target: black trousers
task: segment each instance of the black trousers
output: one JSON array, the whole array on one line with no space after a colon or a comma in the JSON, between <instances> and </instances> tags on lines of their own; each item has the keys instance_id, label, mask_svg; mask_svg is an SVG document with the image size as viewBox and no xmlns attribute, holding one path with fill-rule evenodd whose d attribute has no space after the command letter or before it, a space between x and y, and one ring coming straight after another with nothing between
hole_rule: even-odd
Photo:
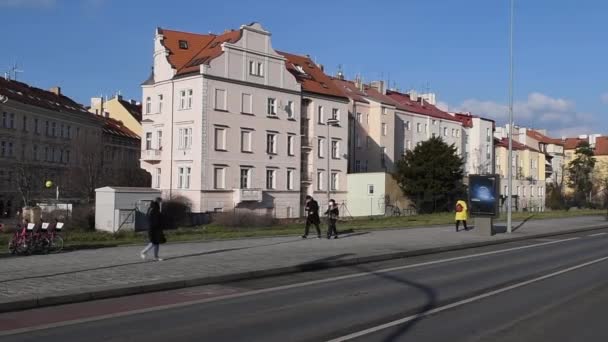
<instances>
[{"instance_id":1,"label":"black trousers","mask_svg":"<svg viewBox=\"0 0 608 342\"><path fill-rule=\"evenodd\" d=\"M304 236L308 236L309 232L310 225L314 225L316 229L318 237L319 236L321 236L321 232L320 227L319 220L314 220L313 218L309 217L306 222Z\"/></svg>"},{"instance_id":2,"label":"black trousers","mask_svg":"<svg viewBox=\"0 0 608 342\"><path fill-rule=\"evenodd\" d=\"M327 236L328 238L332 236L338 236L336 225L337 220L333 220L331 219L329 220Z\"/></svg>"},{"instance_id":3,"label":"black trousers","mask_svg":"<svg viewBox=\"0 0 608 342\"><path fill-rule=\"evenodd\" d=\"M467 226L467 222L466 220L462 220L464 226L464 229L467 230L468 230ZM456 223L456 230L460 229L459 228L459 225L461 221L461 220L457 220Z\"/></svg>"}]
</instances>

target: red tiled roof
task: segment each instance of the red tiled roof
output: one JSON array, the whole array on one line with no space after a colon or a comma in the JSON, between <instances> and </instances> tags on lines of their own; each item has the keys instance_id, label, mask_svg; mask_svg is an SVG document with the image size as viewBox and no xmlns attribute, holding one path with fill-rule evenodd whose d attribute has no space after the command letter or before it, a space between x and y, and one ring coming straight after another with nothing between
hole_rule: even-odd
<instances>
[{"instance_id":1,"label":"red tiled roof","mask_svg":"<svg viewBox=\"0 0 608 342\"><path fill-rule=\"evenodd\" d=\"M286 52L276 51L287 59L286 64L287 69L293 74L302 87L302 90L313 93L348 99L344 92L333 82L331 78L322 71L309 57L291 54ZM305 73L300 72L296 67L300 67Z\"/></svg>"},{"instance_id":2,"label":"red tiled roof","mask_svg":"<svg viewBox=\"0 0 608 342\"><path fill-rule=\"evenodd\" d=\"M474 127L473 126L473 120L474 116L470 114L462 113L455 113L454 115L456 119L458 119L463 125L463 127L470 128Z\"/></svg>"},{"instance_id":3,"label":"red tiled roof","mask_svg":"<svg viewBox=\"0 0 608 342\"><path fill-rule=\"evenodd\" d=\"M331 80L341 89L342 89L344 94L348 97L354 101L364 103L369 103L364 97L367 95L359 89L354 82L331 77Z\"/></svg>"},{"instance_id":4,"label":"red tiled roof","mask_svg":"<svg viewBox=\"0 0 608 342\"><path fill-rule=\"evenodd\" d=\"M381 93L376 89L372 87L369 85L365 85L365 91L368 97L369 97L378 102L394 106L399 109L406 111L408 110L407 108L400 103L389 96Z\"/></svg>"},{"instance_id":5,"label":"red tiled roof","mask_svg":"<svg viewBox=\"0 0 608 342\"><path fill-rule=\"evenodd\" d=\"M28 85L24 83L12 80L8 80L4 78L0 78L0 95L7 97L10 100L33 106L39 107L54 111L78 114L89 114L89 112L80 104L70 98L63 95L56 95L55 93Z\"/></svg>"},{"instance_id":6,"label":"red tiled roof","mask_svg":"<svg viewBox=\"0 0 608 342\"><path fill-rule=\"evenodd\" d=\"M410 112L429 116L445 120L452 121L461 122L457 118L439 109L435 106L425 101L423 105L422 100L416 101L412 101L409 95L394 91L388 91L387 94L391 98L401 104L404 109Z\"/></svg>"},{"instance_id":7,"label":"red tiled roof","mask_svg":"<svg viewBox=\"0 0 608 342\"><path fill-rule=\"evenodd\" d=\"M603 156L608 155L608 137L597 137L596 140L594 152L594 155L599 156Z\"/></svg>"},{"instance_id":8,"label":"red tiled roof","mask_svg":"<svg viewBox=\"0 0 608 342\"><path fill-rule=\"evenodd\" d=\"M514 140L512 142L512 146L513 150L528 150L536 152L540 152L538 150L520 143ZM495 141L496 141L495 145L499 147L501 147L508 148L509 140L508 138L504 138L500 140L496 139Z\"/></svg>"},{"instance_id":9,"label":"red tiled roof","mask_svg":"<svg viewBox=\"0 0 608 342\"><path fill-rule=\"evenodd\" d=\"M575 138L566 138L563 142L565 151L566 150L575 150L579 145L581 143L586 141L585 139Z\"/></svg>"},{"instance_id":10,"label":"red tiled roof","mask_svg":"<svg viewBox=\"0 0 608 342\"><path fill-rule=\"evenodd\" d=\"M526 132L527 136L532 138L540 142L540 143L549 144L559 145L563 146L564 144L561 139L556 139L548 137L545 135L535 130L527 130Z\"/></svg>"},{"instance_id":11,"label":"red tiled roof","mask_svg":"<svg viewBox=\"0 0 608 342\"><path fill-rule=\"evenodd\" d=\"M142 105L140 104L134 104L128 101L123 100L119 100L119 101L127 110L138 122L142 122Z\"/></svg>"},{"instance_id":12,"label":"red tiled roof","mask_svg":"<svg viewBox=\"0 0 608 342\"><path fill-rule=\"evenodd\" d=\"M109 117L99 116L101 115L96 115L97 118L103 122L103 129L104 133L126 138L141 140L140 139L139 135L135 133L126 127L121 121Z\"/></svg>"}]
</instances>

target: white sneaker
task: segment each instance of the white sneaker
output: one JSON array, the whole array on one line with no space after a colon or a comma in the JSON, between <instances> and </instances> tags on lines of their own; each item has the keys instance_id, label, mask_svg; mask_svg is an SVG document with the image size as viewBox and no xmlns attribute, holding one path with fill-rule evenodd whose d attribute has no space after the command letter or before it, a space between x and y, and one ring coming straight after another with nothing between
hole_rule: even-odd
<instances>
[{"instance_id":1,"label":"white sneaker","mask_svg":"<svg viewBox=\"0 0 608 342\"><path fill-rule=\"evenodd\" d=\"M165 259L159 258L155 258L155 261L162 261Z\"/></svg>"},{"instance_id":2,"label":"white sneaker","mask_svg":"<svg viewBox=\"0 0 608 342\"><path fill-rule=\"evenodd\" d=\"M145 261L146 259L146 254L142 253L140 253L140 255L141 259Z\"/></svg>"}]
</instances>

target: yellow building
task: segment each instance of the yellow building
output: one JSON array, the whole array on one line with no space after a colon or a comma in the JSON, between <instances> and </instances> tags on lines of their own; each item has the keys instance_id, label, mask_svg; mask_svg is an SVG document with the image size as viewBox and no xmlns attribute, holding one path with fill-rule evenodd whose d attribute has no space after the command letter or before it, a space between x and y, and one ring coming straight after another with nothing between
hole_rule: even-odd
<instances>
[{"instance_id":1,"label":"yellow building","mask_svg":"<svg viewBox=\"0 0 608 342\"><path fill-rule=\"evenodd\" d=\"M544 210L545 197L546 193L545 185L546 165L545 154L536 149L522 144L513 140L513 192L512 190L514 208L518 210L540 211ZM506 199L508 192L507 186L508 182L507 176L508 174L508 139L504 138L496 141L495 147L496 173L500 175L501 179L501 198ZM506 201L501 201L501 210L506 210Z\"/></svg>"},{"instance_id":2,"label":"yellow building","mask_svg":"<svg viewBox=\"0 0 608 342\"><path fill-rule=\"evenodd\" d=\"M565 166L567 170L571 161L575 159L576 150L581 143L586 142L590 142L590 145L593 150L596 162L592 176L592 180L594 184L593 191L593 196L595 199L604 197L604 193L606 190L603 183L608 177L608 137L595 136L593 139L575 138L568 138L564 140L565 144ZM573 190L571 187L565 186L565 194L572 194Z\"/></svg>"},{"instance_id":3,"label":"yellow building","mask_svg":"<svg viewBox=\"0 0 608 342\"><path fill-rule=\"evenodd\" d=\"M133 100L129 101L124 100L121 95L117 95L110 100L106 100L102 97L95 97L91 99L91 106L88 110L92 113L109 117L122 122L124 126L141 137L142 133L142 128L141 124L142 116L142 105ZM146 109L150 111L152 110L151 105L147 105Z\"/></svg>"}]
</instances>

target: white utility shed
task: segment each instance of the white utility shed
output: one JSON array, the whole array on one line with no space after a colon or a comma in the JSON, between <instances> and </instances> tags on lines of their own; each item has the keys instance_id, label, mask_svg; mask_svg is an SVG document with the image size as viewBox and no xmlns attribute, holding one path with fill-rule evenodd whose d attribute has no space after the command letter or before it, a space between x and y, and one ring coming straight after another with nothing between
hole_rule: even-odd
<instances>
[{"instance_id":1,"label":"white utility shed","mask_svg":"<svg viewBox=\"0 0 608 342\"><path fill-rule=\"evenodd\" d=\"M109 186L96 189L95 218L95 229L114 233L119 230L133 230L135 227L136 209L145 213L151 201L158 197L161 197L161 192L157 189L134 187L115 187Z\"/></svg>"}]
</instances>

